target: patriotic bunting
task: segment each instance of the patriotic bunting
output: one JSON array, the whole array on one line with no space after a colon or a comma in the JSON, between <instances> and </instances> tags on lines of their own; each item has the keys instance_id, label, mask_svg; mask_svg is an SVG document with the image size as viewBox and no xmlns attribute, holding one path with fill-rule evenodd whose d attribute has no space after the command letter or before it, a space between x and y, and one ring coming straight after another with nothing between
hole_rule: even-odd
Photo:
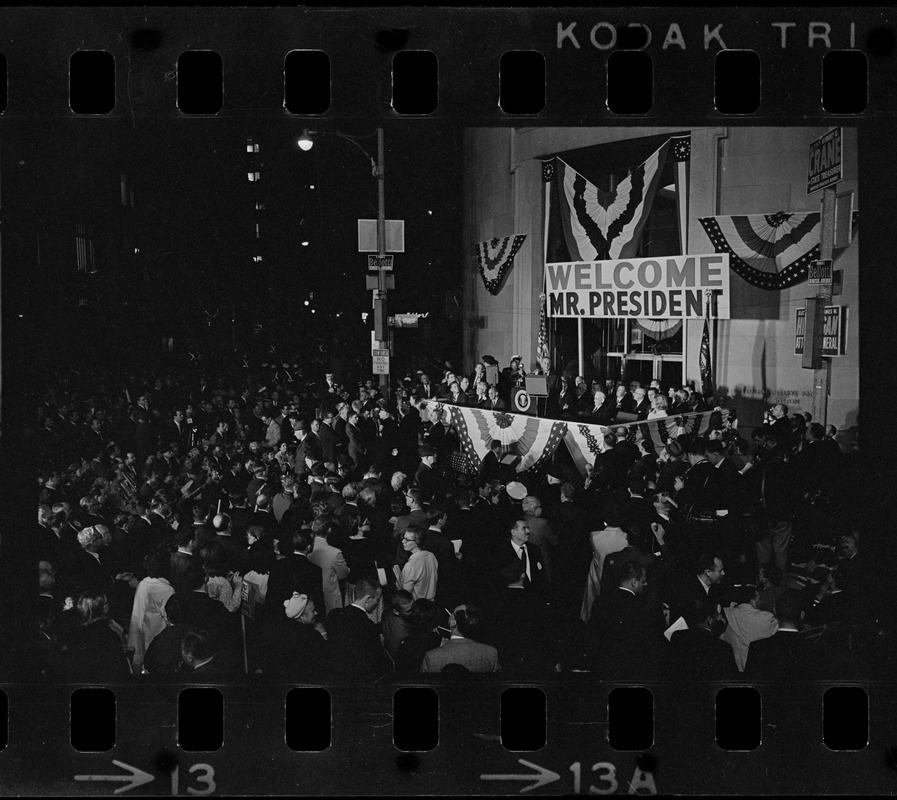
<instances>
[{"instance_id":1,"label":"patriotic bunting","mask_svg":"<svg viewBox=\"0 0 897 800\"><path fill-rule=\"evenodd\" d=\"M669 139L611 191L601 190L559 158L555 159L554 177L562 207L562 226L571 261L589 261L634 257L637 253L641 233L660 183L665 163L674 147L678 158L686 158L684 141ZM543 177L548 170L543 165Z\"/></svg>"},{"instance_id":2,"label":"patriotic bunting","mask_svg":"<svg viewBox=\"0 0 897 800\"><path fill-rule=\"evenodd\" d=\"M709 429L715 415L717 425L726 417L727 413L700 412L640 422L606 426L539 418L530 416L422 401L418 408L423 419L427 417L429 408L446 409L460 440L462 450L472 469L478 470L484 457L489 453L492 440L501 442L503 453L521 456L516 471L541 468L550 462L560 442L564 441L582 475L586 475L589 467L594 465L595 458L604 448L604 436L609 430L634 443L644 439L650 440L659 452L669 439L687 435L701 435Z\"/></svg>"},{"instance_id":3,"label":"patriotic bunting","mask_svg":"<svg viewBox=\"0 0 897 800\"><path fill-rule=\"evenodd\" d=\"M768 290L782 290L803 281L807 276L809 264L820 257L820 214L816 212L796 213L780 212L769 215L722 216L699 218L717 253L729 253L731 269L751 285Z\"/></svg>"},{"instance_id":4,"label":"patriotic bunting","mask_svg":"<svg viewBox=\"0 0 897 800\"><path fill-rule=\"evenodd\" d=\"M476 247L477 265L487 291L493 295L497 295L500 290L504 276L512 268L514 259L518 251L526 239L526 234L517 234L502 238L495 238L489 241L479 243Z\"/></svg>"}]
</instances>

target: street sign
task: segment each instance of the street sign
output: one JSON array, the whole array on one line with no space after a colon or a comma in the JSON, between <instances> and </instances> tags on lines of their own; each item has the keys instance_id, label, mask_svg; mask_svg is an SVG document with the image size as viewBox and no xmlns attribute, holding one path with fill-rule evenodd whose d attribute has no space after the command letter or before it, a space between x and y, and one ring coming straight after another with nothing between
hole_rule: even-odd
<instances>
[{"instance_id":1,"label":"street sign","mask_svg":"<svg viewBox=\"0 0 897 800\"><path fill-rule=\"evenodd\" d=\"M415 314L406 315L400 314L389 317L389 324L394 327L399 328L419 328L419 316Z\"/></svg>"},{"instance_id":2,"label":"street sign","mask_svg":"<svg viewBox=\"0 0 897 800\"><path fill-rule=\"evenodd\" d=\"M833 278L832 259L819 259L810 263L808 281L809 285L831 285Z\"/></svg>"},{"instance_id":3,"label":"street sign","mask_svg":"<svg viewBox=\"0 0 897 800\"><path fill-rule=\"evenodd\" d=\"M392 271L394 264L394 255L388 255L383 256L373 255L368 255L368 270L371 271L383 270Z\"/></svg>"},{"instance_id":4,"label":"street sign","mask_svg":"<svg viewBox=\"0 0 897 800\"><path fill-rule=\"evenodd\" d=\"M373 369L373 374L384 375L389 375L389 365L390 359L388 350L375 350L372 355Z\"/></svg>"},{"instance_id":5,"label":"street sign","mask_svg":"<svg viewBox=\"0 0 897 800\"><path fill-rule=\"evenodd\" d=\"M377 234L377 219L358 219L358 252L379 252ZM385 220L385 233L386 241L384 251L392 253L404 253L404 220Z\"/></svg>"},{"instance_id":6,"label":"street sign","mask_svg":"<svg viewBox=\"0 0 897 800\"><path fill-rule=\"evenodd\" d=\"M808 175L807 194L836 184L842 177L842 143L841 128L835 128L812 142L809 149Z\"/></svg>"},{"instance_id":7,"label":"street sign","mask_svg":"<svg viewBox=\"0 0 897 800\"><path fill-rule=\"evenodd\" d=\"M373 291L379 290L379 273L373 274L366 274L366 289ZM387 290L391 290L395 289L395 277L393 272L385 272L385 287Z\"/></svg>"}]
</instances>

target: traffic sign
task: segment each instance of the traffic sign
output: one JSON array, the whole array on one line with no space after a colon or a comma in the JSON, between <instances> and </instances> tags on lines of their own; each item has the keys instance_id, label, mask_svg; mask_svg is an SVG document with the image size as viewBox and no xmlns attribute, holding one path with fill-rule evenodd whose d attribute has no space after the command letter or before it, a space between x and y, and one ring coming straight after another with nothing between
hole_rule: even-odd
<instances>
[{"instance_id":1,"label":"traffic sign","mask_svg":"<svg viewBox=\"0 0 897 800\"><path fill-rule=\"evenodd\" d=\"M377 350L372 357L373 367L373 374L384 375L389 375L389 365L390 359L388 350Z\"/></svg>"},{"instance_id":2,"label":"traffic sign","mask_svg":"<svg viewBox=\"0 0 897 800\"><path fill-rule=\"evenodd\" d=\"M371 271L383 270L392 271L394 264L394 255L388 255L381 256L377 255L368 255L368 270Z\"/></svg>"},{"instance_id":3,"label":"traffic sign","mask_svg":"<svg viewBox=\"0 0 897 800\"><path fill-rule=\"evenodd\" d=\"M378 252L377 219L358 219L358 252ZM404 220L385 220L385 236L386 240L384 250L392 253L405 251L404 230Z\"/></svg>"}]
</instances>

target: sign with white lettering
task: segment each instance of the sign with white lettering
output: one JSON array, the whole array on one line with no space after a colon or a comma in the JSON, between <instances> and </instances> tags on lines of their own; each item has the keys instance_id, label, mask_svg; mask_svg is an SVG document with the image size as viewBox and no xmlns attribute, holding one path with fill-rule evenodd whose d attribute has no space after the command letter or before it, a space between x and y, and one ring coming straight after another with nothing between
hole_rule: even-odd
<instances>
[{"instance_id":1,"label":"sign with white lettering","mask_svg":"<svg viewBox=\"0 0 897 800\"><path fill-rule=\"evenodd\" d=\"M808 277L808 281L809 285L830 285L833 279L832 264L832 259L819 259L821 260L812 261L809 266Z\"/></svg>"},{"instance_id":2,"label":"sign with white lettering","mask_svg":"<svg viewBox=\"0 0 897 800\"><path fill-rule=\"evenodd\" d=\"M821 356L826 357L836 357L846 354L848 306L826 306L824 313L823 334ZM806 326L806 308L798 308L795 312L795 346L794 351L796 355L803 355Z\"/></svg>"},{"instance_id":3,"label":"sign with white lettering","mask_svg":"<svg viewBox=\"0 0 897 800\"><path fill-rule=\"evenodd\" d=\"M707 293L711 296L710 317L722 319L730 319L729 254L689 255L589 262L562 262L546 264L546 279L548 291L548 314L553 317L618 318L625 317L640 318L695 319L704 317Z\"/></svg>"},{"instance_id":4,"label":"sign with white lettering","mask_svg":"<svg viewBox=\"0 0 897 800\"><path fill-rule=\"evenodd\" d=\"M837 128L828 132L810 144L809 153L807 195L835 184L842 179L842 142L841 129Z\"/></svg>"},{"instance_id":5,"label":"sign with white lettering","mask_svg":"<svg viewBox=\"0 0 897 800\"><path fill-rule=\"evenodd\" d=\"M368 255L368 270L372 271L381 270L379 269L392 271L394 263L394 255L388 255L382 256L374 255Z\"/></svg>"}]
</instances>

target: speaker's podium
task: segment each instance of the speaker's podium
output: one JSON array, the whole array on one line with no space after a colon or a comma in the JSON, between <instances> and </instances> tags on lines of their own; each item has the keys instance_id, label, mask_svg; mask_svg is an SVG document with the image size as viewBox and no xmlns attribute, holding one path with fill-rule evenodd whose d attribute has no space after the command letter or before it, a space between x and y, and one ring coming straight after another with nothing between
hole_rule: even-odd
<instances>
[{"instance_id":1,"label":"speaker's podium","mask_svg":"<svg viewBox=\"0 0 897 800\"><path fill-rule=\"evenodd\" d=\"M547 404L548 389L547 384L547 376L541 375L527 375L525 379L525 386L515 388L512 393L512 410L517 413L541 416L544 412ZM541 404L541 414L538 408Z\"/></svg>"}]
</instances>

